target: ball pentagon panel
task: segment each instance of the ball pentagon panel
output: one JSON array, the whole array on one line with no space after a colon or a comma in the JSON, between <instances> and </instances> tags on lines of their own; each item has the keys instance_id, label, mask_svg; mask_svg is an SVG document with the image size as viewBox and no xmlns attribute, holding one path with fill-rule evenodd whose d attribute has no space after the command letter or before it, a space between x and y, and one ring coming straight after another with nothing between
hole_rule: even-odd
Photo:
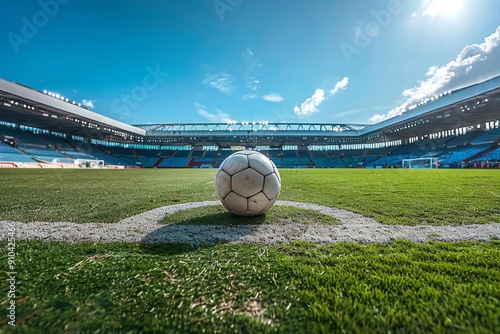
<instances>
[{"instance_id":1,"label":"ball pentagon panel","mask_svg":"<svg viewBox=\"0 0 500 334\"><path fill-rule=\"evenodd\" d=\"M237 173L232 176L231 183L232 191L238 194L247 198L256 194L262 191L264 183L264 176L251 168L246 169Z\"/></svg>"},{"instance_id":2,"label":"ball pentagon panel","mask_svg":"<svg viewBox=\"0 0 500 334\"><path fill-rule=\"evenodd\" d=\"M217 193L220 198L225 198L231 191L231 176L225 172L221 170L222 171L219 171L216 178L220 180L219 182L220 186L216 188Z\"/></svg>"},{"instance_id":3,"label":"ball pentagon panel","mask_svg":"<svg viewBox=\"0 0 500 334\"><path fill-rule=\"evenodd\" d=\"M257 171L264 176L273 173L274 169L274 166L270 159L265 156L262 154L253 154L248 156L249 167Z\"/></svg>"},{"instance_id":4,"label":"ball pentagon panel","mask_svg":"<svg viewBox=\"0 0 500 334\"><path fill-rule=\"evenodd\" d=\"M224 201L229 208L230 208L231 212L235 211L237 212L242 211L246 211L248 206L248 202L247 198L244 197L237 194L233 192L232 192L228 194L224 200Z\"/></svg>"},{"instance_id":5,"label":"ball pentagon panel","mask_svg":"<svg viewBox=\"0 0 500 334\"><path fill-rule=\"evenodd\" d=\"M280 190L281 186L280 181L277 175L273 173L274 174L267 175L265 178L264 182L263 193L270 199L276 198L280 192Z\"/></svg>"},{"instance_id":6,"label":"ball pentagon panel","mask_svg":"<svg viewBox=\"0 0 500 334\"><path fill-rule=\"evenodd\" d=\"M233 175L247 168L248 168L248 160L246 155L233 155L235 156L230 156L231 158L230 160L229 157L225 160L221 166L223 171L224 171L230 175Z\"/></svg>"},{"instance_id":7,"label":"ball pentagon panel","mask_svg":"<svg viewBox=\"0 0 500 334\"><path fill-rule=\"evenodd\" d=\"M269 202L269 200L266 195L262 192L259 192L259 193L253 196L248 199L248 210L254 212L261 212L265 209Z\"/></svg>"}]
</instances>

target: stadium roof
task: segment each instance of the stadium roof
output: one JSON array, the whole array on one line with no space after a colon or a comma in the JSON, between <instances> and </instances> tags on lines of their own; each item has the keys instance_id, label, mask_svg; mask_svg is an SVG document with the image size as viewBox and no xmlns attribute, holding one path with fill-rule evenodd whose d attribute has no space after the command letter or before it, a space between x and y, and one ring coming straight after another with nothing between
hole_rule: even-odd
<instances>
[{"instance_id":1,"label":"stadium roof","mask_svg":"<svg viewBox=\"0 0 500 334\"><path fill-rule=\"evenodd\" d=\"M391 118L381 122L365 128L359 132L359 136L365 136L369 139L379 136L385 136L395 139L409 138L421 135L451 130L461 127L475 127L480 124L500 119L500 76L463 88L454 91L444 96L423 104L396 117Z\"/></svg>"},{"instance_id":2,"label":"stadium roof","mask_svg":"<svg viewBox=\"0 0 500 334\"><path fill-rule=\"evenodd\" d=\"M417 107L405 112L400 115L372 125L360 124L273 123L261 122L189 124L150 124L137 126L147 130L146 141L182 144L187 143L192 145L201 144L205 145L212 144L221 146L236 145L274 145L279 146L285 143L299 145L365 143L398 140L456 129L460 127L475 127L479 124L500 119L500 76L492 79L447 93L443 96L424 101Z\"/></svg>"},{"instance_id":3,"label":"stadium roof","mask_svg":"<svg viewBox=\"0 0 500 334\"><path fill-rule=\"evenodd\" d=\"M64 133L69 133L85 137L107 139L122 141L126 140L139 141L146 134L145 130L113 119L88 110L75 102L60 96L52 95L18 84L0 79L0 120L13 123Z\"/></svg>"},{"instance_id":4,"label":"stadium roof","mask_svg":"<svg viewBox=\"0 0 500 334\"><path fill-rule=\"evenodd\" d=\"M206 123L129 125L88 110L68 100L0 79L0 120L64 133L68 133L90 138L124 142L134 142L177 145L215 145L224 146L243 145L247 146L258 145L279 146L289 144L297 145L367 143L401 140L423 135L456 129L462 127L475 127L479 124L500 119L500 76L492 79L448 93L443 96L434 98L397 116L376 124L281 123L253 122Z\"/></svg>"}]
</instances>

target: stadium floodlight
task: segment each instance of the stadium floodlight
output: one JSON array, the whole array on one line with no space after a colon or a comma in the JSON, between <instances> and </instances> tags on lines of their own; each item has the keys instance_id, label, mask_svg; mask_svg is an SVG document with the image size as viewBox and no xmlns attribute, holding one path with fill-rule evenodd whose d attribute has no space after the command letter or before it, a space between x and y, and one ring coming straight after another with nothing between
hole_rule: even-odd
<instances>
[{"instance_id":1,"label":"stadium floodlight","mask_svg":"<svg viewBox=\"0 0 500 334\"><path fill-rule=\"evenodd\" d=\"M47 94L47 90L44 90L43 93L46 94Z\"/></svg>"}]
</instances>

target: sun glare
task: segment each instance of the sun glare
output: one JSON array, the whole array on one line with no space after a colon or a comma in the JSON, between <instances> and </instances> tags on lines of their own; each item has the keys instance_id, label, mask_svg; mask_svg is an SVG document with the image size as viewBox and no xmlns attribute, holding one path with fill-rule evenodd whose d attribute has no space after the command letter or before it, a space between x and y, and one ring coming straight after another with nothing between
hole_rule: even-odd
<instances>
[{"instance_id":1,"label":"sun glare","mask_svg":"<svg viewBox=\"0 0 500 334\"><path fill-rule=\"evenodd\" d=\"M426 16L436 17L437 16L453 18L458 16L462 10L463 6L463 1L457 0L433 0L428 6L426 10L424 11L423 15Z\"/></svg>"}]
</instances>

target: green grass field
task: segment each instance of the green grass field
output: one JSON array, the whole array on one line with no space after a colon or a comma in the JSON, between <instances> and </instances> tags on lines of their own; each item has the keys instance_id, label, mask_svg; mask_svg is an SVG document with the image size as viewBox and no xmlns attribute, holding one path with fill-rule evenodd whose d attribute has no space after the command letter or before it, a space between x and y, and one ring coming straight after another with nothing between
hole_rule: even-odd
<instances>
[{"instance_id":1,"label":"green grass field","mask_svg":"<svg viewBox=\"0 0 500 334\"><path fill-rule=\"evenodd\" d=\"M179 244L150 245L135 243L90 243L70 244L61 242L17 241L16 328L7 325L7 258L3 256L0 332L33 333L149 333L215 332L346 333L454 332L495 333L500 327L500 241L493 240L489 242L415 243L404 241L364 245L347 243L324 245L300 242L274 245L252 244L239 245L223 244L201 247ZM280 199L319 204L350 210L386 224L423 225L444 225L500 223L500 170L346 170L280 170L283 185ZM213 185L215 170L15 170L0 170L0 220L29 221L112 222L161 206L196 201L217 200ZM220 211L218 207L189 210L175 214L175 220L167 216L164 223L208 224L233 224L241 221ZM264 217L251 222L256 224L293 221L338 223L319 214L283 207L275 207ZM4 255L7 242L0 242Z\"/></svg>"}]
</instances>

